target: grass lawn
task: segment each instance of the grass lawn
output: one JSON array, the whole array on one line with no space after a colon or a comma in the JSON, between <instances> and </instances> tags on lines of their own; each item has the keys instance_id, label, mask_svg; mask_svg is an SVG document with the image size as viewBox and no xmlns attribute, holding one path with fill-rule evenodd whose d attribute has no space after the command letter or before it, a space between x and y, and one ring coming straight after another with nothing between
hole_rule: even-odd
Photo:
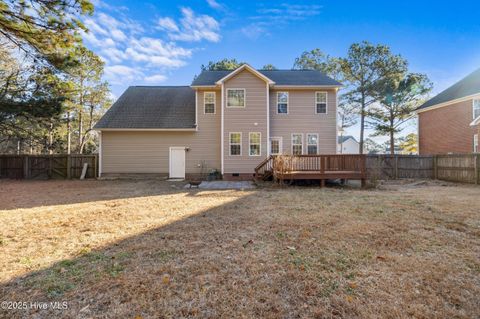
<instances>
[{"instance_id":1,"label":"grass lawn","mask_svg":"<svg viewBox=\"0 0 480 319\"><path fill-rule=\"evenodd\" d=\"M310 188L260 189L245 191L210 191L183 189L181 185L156 181L0 181L0 301L46 302L51 301L68 302L68 310L0 310L0 317L77 318L180 318L185 317L220 318L479 318L480 312L480 187L461 185L432 185L413 187L398 186L388 190L353 190L334 188Z\"/></svg>"}]
</instances>

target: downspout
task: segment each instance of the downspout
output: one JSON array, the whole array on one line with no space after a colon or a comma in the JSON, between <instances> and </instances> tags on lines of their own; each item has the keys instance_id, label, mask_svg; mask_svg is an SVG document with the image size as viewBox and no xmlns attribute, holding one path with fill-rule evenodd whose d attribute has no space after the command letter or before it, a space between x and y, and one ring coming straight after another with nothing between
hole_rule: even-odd
<instances>
[{"instance_id":1,"label":"downspout","mask_svg":"<svg viewBox=\"0 0 480 319\"><path fill-rule=\"evenodd\" d=\"M222 83L221 86L221 173L223 177L224 171L224 83Z\"/></svg>"},{"instance_id":2,"label":"downspout","mask_svg":"<svg viewBox=\"0 0 480 319\"><path fill-rule=\"evenodd\" d=\"M98 171L98 178L101 178L102 172L102 160L103 156L102 147L102 140L103 136L102 135L102 131L99 131L99 159L98 159L99 161L98 166L99 164Z\"/></svg>"},{"instance_id":3,"label":"downspout","mask_svg":"<svg viewBox=\"0 0 480 319\"><path fill-rule=\"evenodd\" d=\"M270 155L270 124L269 99L269 84L267 81L266 86L266 96L267 114L267 128L266 145L267 145L266 149L267 149L266 157L269 157Z\"/></svg>"}]
</instances>

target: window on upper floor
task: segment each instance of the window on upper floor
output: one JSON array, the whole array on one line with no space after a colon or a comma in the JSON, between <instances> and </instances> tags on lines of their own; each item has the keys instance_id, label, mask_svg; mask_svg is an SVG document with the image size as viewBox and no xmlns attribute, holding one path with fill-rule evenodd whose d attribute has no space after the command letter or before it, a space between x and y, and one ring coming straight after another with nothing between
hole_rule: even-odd
<instances>
[{"instance_id":1,"label":"window on upper floor","mask_svg":"<svg viewBox=\"0 0 480 319\"><path fill-rule=\"evenodd\" d=\"M288 107L289 93L287 92L277 92L277 114L288 114Z\"/></svg>"},{"instance_id":2,"label":"window on upper floor","mask_svg":"<svg viewBox=\"0 0 480 319\"><path fill-rule=\"evenodd\" d=\"M205 92L204 95L204 114L215 114L215 92Z\"/></svg>"},{"instance_id":3,"label":"window on upper floor","mask_svg":"<svg viewBox=\"0 0 480 319\"><path fill-rule=\"evenodd\" d=\"M315 113L318 114L326 114L327 112L327 92L315 92Z\"/></svg>"},{"instance_id":4,"label":"window on upper floor","mask_svg":"<svg viewBox=\"0 0 480 319\"><path fill-rule=\"evenodd\" d=\"M303 153L303 134L299 133L293 133L292 136L292 154L295 155L302 155Z\"/></svg>"},{"instance_id":5,"label":"window on upper floor","mask_svg":"<svg viewBox=\"0 0 480 319\"><path fill-rule=\"evenodd\" d=\"M259 132L250 132L249 135L249 156L260 156L261 154L261 133Z\"/></svg>"},{"instance_id":6,"label":"window on upper floor","mask_svg":"<svg viewBox=\"0 0 480 319\"><path fill-rule=\"evenodd\" d=\"M307 154L312 155L318 154L318 134L316 133L308 133L307 136Z\"/></svg>"},{"instance_id":7,"label":"window on upper floor","mask_svg":"<svg viewBox=\"0 0 480 319\"><path fill-rule=\"evenodd\" d=\"M473 119L475 119L479 117L480 115L480 99L475 99L477 100L473 100Z\"/></svg>"},{"instance_id":8,"label":"window on upper floor","mask_svg":"<svg viewBox=\"0 0 480 319\"><path fill-rule=\"evenodd\" d=\"M227 107L230 108L244 108L245 106L245 89L227 89Z\"/></svg>"},{"instance_id":9,"label":"window on upper floor","mask_svg":"<svg viewBox=\"0 0 480 319\"><path fill-rule=\"evenodd\" d=\"M230 152L230 156L240 156L241 154L241 148L242 140L241 133L239 132L231 132L229 135Z\"/></svg>"}]
</instances>

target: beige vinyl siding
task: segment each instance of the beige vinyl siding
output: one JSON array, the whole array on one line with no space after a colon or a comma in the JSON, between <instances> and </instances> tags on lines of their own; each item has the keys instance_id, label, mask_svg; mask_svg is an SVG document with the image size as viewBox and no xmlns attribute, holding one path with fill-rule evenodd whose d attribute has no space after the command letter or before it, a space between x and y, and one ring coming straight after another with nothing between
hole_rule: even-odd
<instances>
[{"instance_id":1,"label":"beige vinyl siding","mask_svg":"<svg viewBox=\"0 0 480 319\"><path fill-rule=\"evenodd\" d=\"M245 89L245 108L230 108L224 107L224 173L228 174L235 173L254 173L254 169L267 155L267 85L265 81L259 78L248 70L244 70L226 81L224 85L224 106L226 106L227 89ZM242 147L241 156L229 156L229 132L242 132ZM261 156L249 156L249 132L261 132Z\"/></svg>"},{"instance_id":2,"label":"beige vinyl siding","mask_svg":"<svg viewBox=\"0 0 480 319\"><path fill-rule=\"evenodd\" d=\"M292 145L291 142L291 133L303 133L303 150L305 155L307 150L306 138L308 133L318 133L318 150L319 154L335 154L337 145L336 128L336 91L331 89L294 89L288 90L286 89L270 90L270 136L283 137L282 153L287 154L291 154ZM327 92L327 114L316 114L315 95L316 91L322 91ZM277 92L289 92L288 114L277 114Z\"/></svg>"},{"instance_id":3,"label":"beige vinyl siding","mask_svg":"<svg viewBox=\"0 0 480 319\"><path fill-rule=\"evenodd\" d=\"M190 148L186 153L186 174L197 174L201 172L198 166L204 160L207 168L220 170L220 112L218 112L221 99L220 91L216 91L216 114L204 114L204 104L203 91L199 91L197 95L198 106L197 111L198 131L190 132L170 132L152 131L148 132L132 131L102 131L102 173L169 173L169 147L174 146L184 146Z\"/></svg>"}]
</instances>

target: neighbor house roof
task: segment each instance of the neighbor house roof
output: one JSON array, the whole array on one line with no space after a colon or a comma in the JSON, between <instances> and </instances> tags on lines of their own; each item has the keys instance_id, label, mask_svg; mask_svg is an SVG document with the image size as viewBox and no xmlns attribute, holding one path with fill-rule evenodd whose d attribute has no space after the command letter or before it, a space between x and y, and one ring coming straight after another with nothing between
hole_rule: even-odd
<instances>
[{"instance_id":1,"label":"neighbor house roof","mask_svg":"<svg viewBox=\"0 0 480 319\"><path fill-rule=\"evenodd\" d=\"M276 86L282 85L303 86L333 86L337 87L343 85L319 71L311 70L256 70L276 84ZM192 83L192 86L213 86L217 84L215 83L234 71L229 70L217 71L210 71L206 70L201 72L201 74L196 77Z\"/></svg>"},{"instance_id":2,"label":"neighbor house roof","mask_svg":"<svg viewBox=\"0 0 480 319\"><path fill-rule=\"evenodd\" d=\"M355 138L353 136L349 135L345 135L341 136L338 136L338 142L339 144L343 143L349 139L353 139L356 143L357 142Z\"/></svg>"},{"instance_id":3,"label":"neighbor house roof","mask_svg":"<svg viewBox=\"0 0 480 319\"><path fill-rule=\"evenodd\" d=\"M419 107L418 110L426 109L426 108L451 101L463 98L476 94L480 94L480 68L467 76L461 80L440 93Z\"/></svg>"},{"instance_id":4,"label":"neighbor house roof","mask_svg":"<svg viewBox=\"0 0 480 319\"><path fill-rule=\"evenodd\" d=\"M188 86L132 86L127 89L105 114L95 126L95 129L195 129L195 90Z\"/></svg>"}]
</instances>

